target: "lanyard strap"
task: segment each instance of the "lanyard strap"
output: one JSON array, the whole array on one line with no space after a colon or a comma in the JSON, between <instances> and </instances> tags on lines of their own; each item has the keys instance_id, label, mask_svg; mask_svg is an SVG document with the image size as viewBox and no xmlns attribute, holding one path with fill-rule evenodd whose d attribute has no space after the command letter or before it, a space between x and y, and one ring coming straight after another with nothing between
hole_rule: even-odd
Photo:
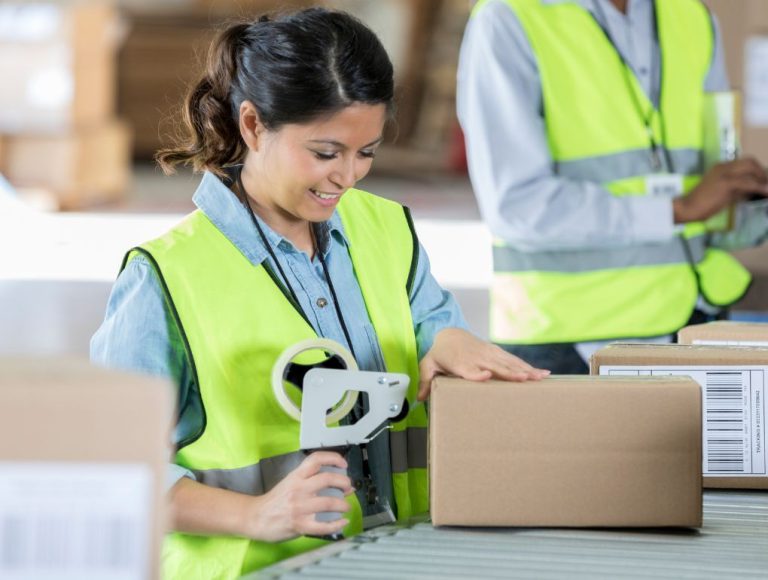
<instances>
[{"instance_id":1,"label":"lanyard strap","mask_svg":"<svg viewBox=\"0 0 768 580\"><path fill-rule=\"evenodd\" d=\"M248 210L255 227L272 260L278 269L280 276L297 308L303 313L297 296L290 283L261 227L249 202L247 193L242 182L242 165L237 174L237 186L243 198L243 202ZM322 252L318 247L316 229L311 229L315 251L322 266L324 278L329 288L336 313L347 343L348 347L352 354L353 358L357 359L348 329L343 316L338 298ZM370 505L376 505L379 500L378 491L373 478L366 444L360 444L363 478L360 484L364 488L365 502ZM366 412L361 400L359 400L351 412L353 422L359 421Z\"/></svg>"},{"instance_id":2,"label":"lanyard strap","mask_svg":"<svg viewBox=\"0 0 768 580\"><path fill-rule=\"evenodd\" d=\"M284 284L297 308L301 309L299 300L272 247L262 229L248 200L248 195L244 187L242 180L242 165L237 174L237 185L243 197L243 203L248 210L254 225L258 233L272 260L278 269L281 279ZM334 287L325 261L321 250L317 247L316 234L313 227L312 234L314 247L322 266L324 278L329 288L336 313L348 346L354 358L357 359L348 329L341 311L338 298Z\"/></svg>"},{"instance_id":3,"label":"lanyard strap","mask_svg":"<svg viewBox=\"0 0 768 580\"><path fill-rule=\"evenodd\" d=\"M656 109L651 101L650 107L645 111L632 81L634 74L630 65L618 49L615 41L608 27L608 18L601 4L601 0L591 0L594 8L594 14L590 14L595 22L601 30L621 62L624 82L631 96L633 105L644 126L649 142L649 148L651 167L654 172L659 172L666 166L669 171L673 173L673 164L666 146L666 130L664 118L661 109L662 97L661 92L663 87L661 61L659 65L659 107L658 111L661 129L661 142L657 141L652 128L652 119ZM654 0L652 10L655 39L659 46L659 52L661 52L661 47L658 23L658 13L656 4ZM649 73L653 79L654 72L653 67ZM655 63L652 58L651 65Z\"/></svg>"}]
</instances>

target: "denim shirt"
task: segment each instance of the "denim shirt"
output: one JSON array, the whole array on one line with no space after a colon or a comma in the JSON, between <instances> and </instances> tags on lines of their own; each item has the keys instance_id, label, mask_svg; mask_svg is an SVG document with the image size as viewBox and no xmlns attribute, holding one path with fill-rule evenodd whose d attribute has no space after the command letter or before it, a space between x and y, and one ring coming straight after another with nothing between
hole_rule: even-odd
<instances>
[{"instance_id":1,"label":"denim shirt","mask_svg":"<svg viewBox=\"0 0 768 580\"><path fill-rule=\"evenodd\" d=\"M94 363L113 368L143 372L172 379L178 386L178 420L174 434L175 445L183 444L203 426L203 414L200 393L193 381L190 367L178 331L167 307L156 273L144 257L138 256L129 263L117 279L109 299L104 321L91 340L90 356ZM318 244L324 258L353 345L347 343L321 263L317 256L312 260L260 220L261 227L301 305L318 336L332 339L353 350L360 370L384 371L384 363L374 328L371 324L348 250L349 242L338 213L334 212L331 219L318 226ZM206 172L193 198L194 203L254 266L266 261L275 273L279 273L260 237L247 210L228 187L215 175ZM441 288L431 274L428 259L423 247L419 244L416 270L410 301L419 359L430 349L436 334L446 327L467 327L459 308L451 294ZM376 439L369 448L373 475L381 496L386 500L392 498L388 437L383 436ZM183 476L194 477L187 469L171 464L168 485L172 486ZM360 473L359 456L350 458L350 472L353 478Z\"/></svg>"}]
</instances>

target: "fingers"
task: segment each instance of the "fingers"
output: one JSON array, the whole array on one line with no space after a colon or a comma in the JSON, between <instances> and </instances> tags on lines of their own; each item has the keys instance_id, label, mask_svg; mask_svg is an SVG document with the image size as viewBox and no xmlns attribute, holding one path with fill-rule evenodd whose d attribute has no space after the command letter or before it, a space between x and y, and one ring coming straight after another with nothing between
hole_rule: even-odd
<instances>
[{"instance_id":1,"label":"fingers","mask_svg":"<svg viewBox=\"0 0 768 580\"><path fill-rule=\"evenodd\" d=\"M313 515L323 512L335 512L343 514L348 512L350 510L350 506L345 499L341 498L326 496L317 496L308 500L306 504L306 512Z\"/></svg>"},{"instance_id":2,"label":"fingers","mask_svg":"<svg viewBox=\"0 0 768 580\"><path fill-rule=\"evenodd\" d=\"M300 535L319 536L328 536L342 532L343 528L350 522L347 518L342 518L334 522L318 522L313 515L300 525Z\"/></svg>"},{"instance_id":3,"label":"fingers","mask_svg":"<svg viewBox=\"0 0 768 580\"><path fill-rule=\"evenodd\" d=\"M419 386L417 397L417 401L423 401L428 398L431 390L431 382L438 372L438 368L429 354L427 354L421 362L419 366L420 377Z\"/></svg>"},{"instance_id":4,"label":"fingers","mask_svg":"<svg viewBox=\"0 0 768 580\"><path fill-rule=\"evenodd\" d=\"M743 158L730 163L727 166L724 176L727 180L731 190L738 194L753 193L762 193L768 196L768 174L764 168L753 158Z\"/></svg>"},{"instance_id":5,"label":"fingers","mask_svg":"<svg viewBox=\"0 0 768 580\"><path fill-rule=\"evenodd\" d=\"M476 363L480 368L490 370L494 378L513 381L539 380L549 375L551 371L536 368L525 361L514 355L493 344L489 357L485 360L481 359Z\"/></svg>"},{"instance_id":6,"label":"fingers","mask_svg":"<svg viewBox=\"0 0 768 580\"><path fill-rule=\"evenodd\" d=\"M759 194L764 196L768 196L768 189L765 183L757 179L752 175L746 175L733 180L732 187L737 196L743 196L751 194Z\"/></svg>"},{"instance_id":7,"label":"fingers","mask_svg":"<svg viewBox=\"0 0 768 580\"><path fill-rule=\"evenodd\" d=\"M307 478L311 477L320 472L320 468L324 466L331 466L343 469L347 469L348 465L345 459L339 453L328 451L318 451L312 453L307 456L296 470L302 477Z\"/></svg>"},{"instance_id":8,"label":"fingers","mask_svg":"<svg viewBox=\"0 0 768 580\"><path fill-rule=\"evenodd\" d=\"M747 174L753 175L764 183L768 180L768 175L766 175L766 171L758 161L751 157L744 157L725 164L725 174L728 176L735 176Z\"/></svg>"},{"instance_id":9,"label":"fingers","mask_svg":"<svg viewBox=\"0 0 768 580\"><path fill-rule=\"evenodd\" d=\"M354 490L350 478L347 476L342 474L327 472L323 472L315 475L308 480L306 488L307 492L311 494L316 493L323 489L331 487L339 489L345 492L350 489Z\"/></svg>"}]
</instances>

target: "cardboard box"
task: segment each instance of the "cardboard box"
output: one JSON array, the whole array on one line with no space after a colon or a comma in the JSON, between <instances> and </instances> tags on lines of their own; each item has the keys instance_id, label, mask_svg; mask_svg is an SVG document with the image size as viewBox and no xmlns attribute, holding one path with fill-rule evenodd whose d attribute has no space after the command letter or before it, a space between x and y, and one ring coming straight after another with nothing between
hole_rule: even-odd
<instances>
[{"instance_id":1,"label":"cardboard box","mask_svg":"<svg viewBox=\"0 0 768 580\"><path fill-rule=\"evenodd\" d=\"M436 525L491 526L621 527L700 526L702 515L701 477L701 394L696 382L683 377L639 379L563 376L527 383L509 383L494 381L479 383L444 377L434 380L431 398L429 452L432 522Z\"/></svg>"},{"instance_id":2,"label":"cardboard box","mask_svg":"<svg viewBox=\"0 0 768 580\"><path fill-rule=\"evenodd\" d=\"M55 2L39 2L33 3L13 2L0 4L0 76L3 80L3 88L0 92L0 133L25 133L31 131L43 132L69 130L73 127L103 122L115 113L116 55L118 31L117 13L109 2L90 1L64 6Z\"/></svg>"},{"instance_id":3,"label":"cardboard box","mask_svg":"<svg viewBox=\"0 0 768 580\"><path fill-rule=\"evenodd\" d=\"M79 361L47 359L5 359L0 359L0 523L0 545L6 548L0 561L0 577L138 579L159 577L159 549L165 526L164 500L173 407L171 386L162 380L99 369Z\"/></svg>"},{"instance_id":4,"label":"cardboard box","mask_svg":"<svg viewBox=\"0 0 768 580\"><path fill-rule=\"evenodd\" d=\"M118 120L113 120L104 124L62 134L46 134L8 136L4 141L4 152L0 170L13 185L20 189L44 190L56 199L60 209L74 209L121 198L130 183L131 157L130 147L131 133L126 124Z\"/></svg>"},{"instance_id":5,"label":"cardboard box","mask_svg":"<svg viewBox=\"0 0 768 580\"><path fill-rule=\"evenodd\" d=\"M717 321L709 323L688 326L678 331L678 344L694 344L729 346L751 346L768 347L768 323L759 323L728 321Z\"/></svg>"},{"instance_id":6,"label":"cardboard box","mask_svg":"<svg viewBox=\"0 0 768 580\"><path fill-rule=\"evenodd\" d=\"M703 464L704 486L710 488L768 489L768 480L765 423L766 419L765 396L768 391L768 348L741 346L724 347L720 346L660 344L628 344L614 343L596 352L591 359L591 374L618 376L649 376L688 375L701 385L703 396Z\"/></svg>"}]
</instances>

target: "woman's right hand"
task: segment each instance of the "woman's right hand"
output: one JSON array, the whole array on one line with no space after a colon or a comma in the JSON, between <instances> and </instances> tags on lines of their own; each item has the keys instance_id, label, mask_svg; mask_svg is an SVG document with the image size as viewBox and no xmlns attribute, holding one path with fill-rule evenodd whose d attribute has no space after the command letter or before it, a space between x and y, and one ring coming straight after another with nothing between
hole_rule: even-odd
<instances>
[{"instance_id":1,"label":"woman's right hand","mask_svg":"<svg viewBox=\"0 0 768 580\"><path fill-rule=\"evenodd\" d=\"M673 199L674 222L678 224L706 220L725 208L732 203L745 198L751 194L768 196L768 176L762 166L753 158L743 158L715 165L705 174L700 182L688 195Z\"/></svg>"},{"instance_id":2,"label":"woman's right hand","mask_svg":"<svg viewBox=\"0 0 768 580\"><path fill-rule=\"evenodd\" d=\"M354 492L350 479L345 475L329 472L319 472L322 466L331 466L347 469L347 462L339 453L325 451L318 451L312 453L293 471L271 490L263 496L254 497L252 508L246 515L246 535L252 538L270 542L280 542L304 535L323 536L338 533L348 524L348 520L343 518L334 522L319 522L314 518L318 512L335 512L346 513L349 509L349 505L344 499L336 497L318 496L318 492L325 488L334 487L343 490L345 496Z\"/></svg>"}]
</instances>

